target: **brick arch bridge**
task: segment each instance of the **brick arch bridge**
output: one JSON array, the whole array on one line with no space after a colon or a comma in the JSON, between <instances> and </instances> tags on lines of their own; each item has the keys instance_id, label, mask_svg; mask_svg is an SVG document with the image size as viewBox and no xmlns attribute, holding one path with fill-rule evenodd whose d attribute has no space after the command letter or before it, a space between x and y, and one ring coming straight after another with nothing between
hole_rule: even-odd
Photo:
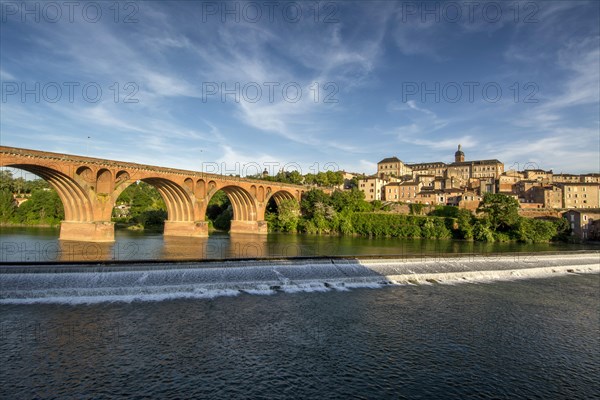
<instances>
[{"instance_id":1,"label":"brick arch bridge","mask_svg":"<svg viewBox=\"0 0 600 400\"><path fill-rule=\"evenodd\" d=\"M127 187L138 181L144 181L153 186L159 191L167 206L168 218L165 222L164 236L208 236L208 226L205 220L206 210L211 197L220 190L226 193L233 207L233 216L230 233L267 233L267 223L264 219L267 204L271 198L278 204L285 199L300 200L305 188L301 186L256 180L124 162L10 147L0 146L0 166L18 168L35 174L46 180L57 192L64 206L65 220L61 222L60 238L66 240L93 241L114 241L114 224L111 220L113 208L118 197Z\"/></svg>"}]
</instances>

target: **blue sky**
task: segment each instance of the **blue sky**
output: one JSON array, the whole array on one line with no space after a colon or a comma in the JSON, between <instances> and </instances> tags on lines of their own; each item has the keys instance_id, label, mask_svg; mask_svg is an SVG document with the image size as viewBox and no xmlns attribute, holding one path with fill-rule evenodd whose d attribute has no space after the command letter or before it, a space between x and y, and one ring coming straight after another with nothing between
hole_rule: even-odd
<instances>
[{"instance_id":1,"label":"blue sky","mask_svg":"<svg viewBox=\"0 0 600 400\"><path fill-rule=\"evenodd\" d=\"M2 84L0 144L195 170L225 173L255 173L257 167L300 169L304 173L333 168L373 174L378 160L394 155L406 162L450 161L459 142L469 159L499 158L507 169L531 166L562 172L598 172L600 168L600 2L592 1L480 2L474 7L472 2L228 2L115 2L30 3L2 2L0 73Z\"/></svg>"}]
</instances>

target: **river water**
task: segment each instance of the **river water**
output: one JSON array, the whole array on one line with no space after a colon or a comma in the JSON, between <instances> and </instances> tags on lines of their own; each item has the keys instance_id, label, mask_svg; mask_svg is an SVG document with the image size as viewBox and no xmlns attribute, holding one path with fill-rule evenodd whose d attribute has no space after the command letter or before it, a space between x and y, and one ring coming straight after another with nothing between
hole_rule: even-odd
<instances>
[{"instance_id":1,"label":"river water","mask_svg":"<svg viewBox=\"0 0 600 400\"><path fill-rule=\"evenodd\" d=\"M482 284L394 286L377 289L331 290L326 292L280 293L268 295L241 294L210 299L186 299L127 303L4 305L0 306L0 397L8 399L50 398L206 398L210 399L255 398L394 398L450 399L489 398L591 399L600 397L600 276L593 274Z\"/></svg>"},{"instance_id":2,"label":"river water","mask_svg":"<svg viewBox=\"0 0 600 400\"><path fill-rule=\"evenodd\" d=\"M279 257L354 255L393 255L400 256L466 253L487 254L513 252L575 250L591 249L596 250L600 249L599 245L580 245L556 243L525 244L517 243L484 243L450 240L438 240L325 236L293 234L275 234L263 235L214 233L207 238L187 238L165 237L160 233L148 233L117 230L115 243L96 243L65 241L58 240L59 229L44 228L2 227L0 237L0 262L43 262L66 261L133 260L168 260Z\"/></svg>"},{"instance_id":3,"label":"river water","mask_svg":"<svg viewBox=\"0 0 600 400\"><path fill-rule=\"evenodd\" d=\"M156 272L137 271L135 266L122 266L122 272L103 270L116 267L72 266L40 267L40 272L27 272L28 265L12 272L7 265L0 279L0 297L22 294L26 299L0 301L0 399L59 398L203 398L214 399L239 398L394 398L494 398L587 399L600 398L600 279L598 274L555 276L550 278L488 283L375 285L369 288L315 285L292 290L218 290L219 282L251 271L252 262L215 262L186 271L167 261L146 266ZM221 258L330 255L432 255L456 252L483 253L485 262L500 266L501 260L486 255L507 252L576 250L598 246L494 244L488 245L469 242L352 238L294 235L212 235L206 239L172 239L160 235L117 231L117 242L103 245L59 241L57 229L3 228L0 238L2 261L46 261ZM176 295L175 277L191 285L198 276L208 276L217 289L188 297ZM511 257L513 264L527 263L527 255ZM156 285L161 290L158 296L150 290ZM324 264L309 268L326 269ZM470 257L476 265L480 257Z\"/></svg>"}]
</instances>

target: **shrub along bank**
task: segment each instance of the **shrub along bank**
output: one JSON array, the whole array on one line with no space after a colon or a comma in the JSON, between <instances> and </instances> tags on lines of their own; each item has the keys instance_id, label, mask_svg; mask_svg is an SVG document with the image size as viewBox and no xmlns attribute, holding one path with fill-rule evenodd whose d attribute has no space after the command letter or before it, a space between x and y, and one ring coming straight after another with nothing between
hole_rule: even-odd
<instances>
[{"instance_id":1,"label":"shrub along bank","mask_svg":"<svg viewBox=\"0 0 600 400\"><path fill-rule=\"evenodd\" d=\"M364 200L364 194L358 190L335 192L330 196L318 189L314 189L304 194L300 207L294 200L287 200L280 203L277 211L268 212L266 217L271 231L288 232L300 232L312 234L335 234L386 237L440 239L460 239L490 242L498 241L543 242L568 239L570 227L564 218L533 219L521 217L518 214L519 203L511 197L499 194L485 194L476 216L467 210L449 206L438 206L426 216L419 215L422 211L422 207L411 207L411 213L418 215L402 215L383 211L382 202L369 203Z\"/></svg>"}]
</instances>

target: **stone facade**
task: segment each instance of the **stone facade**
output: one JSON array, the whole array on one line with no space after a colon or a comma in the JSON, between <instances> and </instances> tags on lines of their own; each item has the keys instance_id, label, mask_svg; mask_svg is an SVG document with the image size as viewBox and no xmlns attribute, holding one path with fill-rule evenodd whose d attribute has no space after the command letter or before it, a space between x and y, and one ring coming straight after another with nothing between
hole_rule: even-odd
<instances>
[{"instance_id":1,"label":"stone facade","mask_svg":"<svg viewBox=\"0 0 600 400\"><path fill-rule=\"evenodd\" d=\"M529 190L524 193L524 197L525 203L536 203L541 204L543 208L562 208L563 198L563 193L562 189L558 186L554 185L549 185L545 186L542 185L538 186L533 186L529 188Z\"/></svg>"},{"instance_id":2,"label":"stone facade","mask_svg":"<svg viewBox=\"0 0 600 400\"><path fill-rule=\"evenodd\" d=\"M572 235L580 239L586 240L593 239L598 240L598 221L600 221L600 208L593 208L595 209L577 210L569 210L562 215L567 219L570 224L572 232Z\"/></svg>"},{"instance_id":3,"label":"stone facade","mask_svg":"<svg viewBox=\"0 0 600 400\"><path fill-rule=\"evenodd\" d=\"M572 209L587 208L596 208L600 207L600 185L595 183L563 183L558 185L562 190L563 195L562 202L562 208Z\"/></svg>"},{"instance_id":4,"label":"stone facade","mask_svg":"<svg viewBox=\"0 0 600 400\"><path fill-rule=\"evenodd\" d=\"M390 157L382 160L377 164L377 174L380 178L393 177L401 177L411 175L412 170L396 157Z\"/></svg>"},{"instance_id":5,"label":"stone facade","mask_svg":"<svg viewBox=\"0 0 600 400\"><path fill-rule=\"evenodd\" d=\"M447 164L443 162L432 162L428 163L408 164L412 171L413 179L420 175L432 175L435 177L445 177L446 174Z\"/></svg>"},{"instance_id":6,"label":"stone facade","mask_svg":"<svg viewBox=\"0 0 600 400\"><path fill-rule=\"evenodd\" d=\"M384 189L384 200L388 201L412 203L416 202L417 196L421 189L422 185L420 182L412 181L406 181L404 182L396 182L387 184Z\"/></svg>"},{"instance_id":7,"label":"stone facade","mask_svg":"<svg viewBox=\"0 0 600 400\"><path fill-rule=\"evenodd\" d=\"M366 178L359 179L359 190L363 191L365 195L365 200L369 201L380 200L385 200L384 186L388 184L390 180L385 178L381 178L377 176L364 177Z\"/></svg>"}]
</instances>

